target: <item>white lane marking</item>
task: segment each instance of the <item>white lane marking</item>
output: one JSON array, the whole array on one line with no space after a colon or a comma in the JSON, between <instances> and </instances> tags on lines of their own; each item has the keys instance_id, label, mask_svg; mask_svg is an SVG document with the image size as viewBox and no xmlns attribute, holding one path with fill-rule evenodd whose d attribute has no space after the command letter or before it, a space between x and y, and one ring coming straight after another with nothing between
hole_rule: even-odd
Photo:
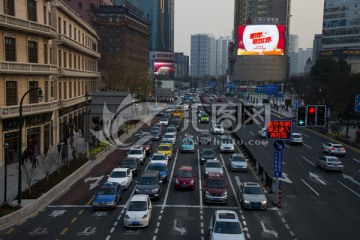
<instances>
[{"instance_id":1,"label":"white lane marking","mask_svg":"<svg viewBox=\"0 0 360 240\"><path fill-rule=\"evenodd\" d=\"M343 178L348 179L357 185L360 186L360 183L354 179L354 177L344 174L343 173Z\"/></svg>"},{"instance_id":2,"label":"white lane marking","mask_svg":"<svg viewBox=\"0 0 360 240\"><path fill-rule=\"evenodd\" d=\"M220 154L221 161L223 166L224 166L224 170L226 173L228 180L229 183L235 197L236 199L237 205L240 209L240 205L238 197L236 193L236 191L230 178L230 176L225 164L222 154Z\"/></svg>"},{"instance_id":3,"label":"white lane marking","mask_svg":"<svg viewBox=\"0 0 360 240\"><path fill-rule=\"evenodd\" d=\"M241 182L239 178L239 176L235 176L235 179L237 186L240 186Z\"/></svg>"},{"instance_id":4,"label":"white lane marking","mask_svg":"<svg viewBox=\"0 0 360 240\"><path fill-rule=\"evenodd\" d=\"M278 233L276 231L267 229L262 221L260 221L261 223L262 228L265 233L267 233L271 234L275 236L276 239L278 235Z\"/></svg>"},{"instance_id":5,"label":"white lane marking","mask_svg":"<svg viewBox=\"0 0 360 240\"><path fill-rule=\"evenodd\" d=\"M315 179L316 180L323 185L327 185L320 177L319 175L318 177L318 175L311 172L309 172L309 177Z\"/></svg>"},{"instance_id":6,"label":"white lane marking","mask_svg":"<svg viewBox=\"0 0 360 240\"><path fill-rule=\"evenodd\" d=\"M316 165L309 160L303 156L301 156L301 157L312 165L314 166Z\"/></svg>"},{"instance_id":7,"label":"white lane marking","mask_svg":"<svg viewBox=\"0 0 360 240\"><path fill-rule=\"evenodd\" d=\"M301 133L302 135L308 138L309 138L309 136L303 133Z\"/></svg>"},{"instance_id":8,"label":"white lane marking","mask_svg":"<svg viewBox=\"0 0 360 240\"><path fill-rule=\"evenodd\" d=\"M253 136L255 136L254 133L253 134L250 130L250 134Z\"/></svg>"},{"instance_id":9,"label":"white lane marking","mask_svg":"<svg viewBox=\"0 0 360 240\"><path fill-rule=\"evenodd\" d=\"M288 148L289 148L291 147L287 144L284 145Z\"/></svg>"},{"instance_id":10,"label":"white lane marking","mask_svg":"<svg viewBox=\"0 0 360 240\"><path fill-rule=\"evenodd\" d=\"M353 158L354 161L359 162L360 162L360 160Z\"/></svg>"},{"instance_id":11,"label":"white lane marking","mask_svg":"<svg viewBox=\"0 0 360 240\"><path fill-rule=\"evenodd\" d=\"M307 182L302 179L301 180L302 182L312 190L315 194L319 196L320 194L310 186Z\"/></svg>"},{"instance_id":12,"label":"white lane marking","mask_svg":"<svg viewBox=\"0 0 360 240\"><path fill-rule=\"evenodd\" d=\"M173 166L172 167L170 178L169 178L170 180L173 179L173 176L176 163L178 155L179 150L177 149L175 157ZM168 197L170 186L172 184L168 184L166 191L165 197L164 199L163 206L167 205L166 204L167 199Z\"/></svg>"},{"instance_id":13,"label":"white lane marking","mask_svg":"<svg viewBox=\"0 0 360 240\"><path fill-rule=\"evenodd\" d=\"M304 143L302 144L310 149L311 149L313 148L308 145Z\"/></svg>"},{"instance_id":14,"label":"white lane marking","mask_svg":"<svg viewBox=\"0 0 360 240\"><path fill-rule=\"evenodd\" d=\"M285 172L282 173L282 177L278 179L284 182L291 183L292 183L292 182L288 176Z\"/></svg>"},{"instance_id":15,"label":"white lane marking","mask_svg":"<svg viewBox=\"0 0 360 240\"><path fill-rule=\"evenodd\" d=\"M354 193L354 194L360 198L360 194L359 194L352 189L347 186L343 183L338 180L337 182L344 186L346 188L350 191Z\"/></svg>"},{"instance_id":16,"label":"white lane marking","mask_svg":"<svg viewBox=\"0 0 360 240\"><path fill-rule=\"evenodd\" d=\"M202 200L203 202L202 195L202 188L201 173L200 158L200 151L198 147L197 151L197 155L198 169L199 189L200 204L201 208L203 205Z\"/></svg>"}]
</instances>

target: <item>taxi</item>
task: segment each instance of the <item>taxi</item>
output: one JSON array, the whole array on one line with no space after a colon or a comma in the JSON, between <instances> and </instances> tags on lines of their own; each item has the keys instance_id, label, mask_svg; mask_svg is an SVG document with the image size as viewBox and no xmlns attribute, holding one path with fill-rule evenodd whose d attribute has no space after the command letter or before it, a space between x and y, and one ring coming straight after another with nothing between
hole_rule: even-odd
<instances>
[{"instance_id":1,"label":"taxi","mask_svg":"<svg viewBox=\"0 0 360 240\"><path fill-rule=\"evenodd\" d=\"M173 151L173 149L172 144L163 143L165 144L160 144L157 149L156 152L156 153L165 154L167 156L168 160L172 159Z\"/></svg>"}]
</instances>

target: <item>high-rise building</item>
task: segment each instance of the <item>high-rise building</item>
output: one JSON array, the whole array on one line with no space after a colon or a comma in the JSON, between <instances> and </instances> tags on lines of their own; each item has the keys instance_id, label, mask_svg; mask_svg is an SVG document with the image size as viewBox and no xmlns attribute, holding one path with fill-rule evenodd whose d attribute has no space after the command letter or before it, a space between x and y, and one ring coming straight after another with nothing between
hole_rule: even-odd
<instances>
[{"instance_id":1,"label":"high-rise building","mask_svg":"<svg viewBox=\"0 0 360 240\"><path fill-rule=\"evenodd\" d=\"M309 57L310 59L312 64L311 56L312 58L313 53L313 49L311 48L299 48L298 55L298 74L303 75L304 73L305 66L308 61L309 63Z\"/></svg>"},{"instance_id":2,"label":"high-rise building","mask_svg":"<svg viewBox=\"0 0 360 240\"><path fill-rule=\"evenodd\" d=\"M295 34L290 34L289 37L289 52L298 52L299 46L299 36Z\"/></svg>"},{"instance_id":3,"label":"high-rise building","mask_svg":"<svg viewBox=\"0 0 360 240\"><path fill-rule=\"evenodd\" d=\"M144 12L144 18L151 22L151 26L150 31L151 31L149 47L149 51L161 51L174 52L174 0L126 0L140 9Z\"/></svg>"},{"instance_id":4,"label":"high-rise building","mask_svg":"<svg viewBox=\"0 0 360 240\"><path fill-rule=\"evenodd\" d=\"M315 34L313 42L313 51L312 60L312 64L316 64L316 61L320 52L322 49L322 43L323 35L321 34Z\"/></svg>"},{"instance_id":5,"label":"high-rise building","mask_svg":"<svg viewBox=\"0 0 360 240\"><path fill-rule=\"evenodd\" d=\"M292 76L296 76L299 74L298 57L299 43L299 39L298 35L292 34L290 34L289 37L289 51L288 55L290 63L290 77Z\"/></svg>"},{"instance_id":6,"label":"high-rise building","mask_svg":"<svg viewBox=\"0 0 360 240\"><path fill-rule=\"evenodd\" d=\"M220 37L216 39L215 60L216 58L215 67L215 75L219 76L222 75L226 75L227 71L228 63L228 48L230 40L230 37Z\"/></svg>"},{"instance_id":7,"label":"high-rise building","mask_svg":"<svg viewBox=\"0 0 360 240\"><path fill-rule=\"evenodd\" d=\"M4 90L0 96L0 142L8 144L9 157L8 161L18 161L19 154L23 153L25 149L33 151L37 155L41 154L54 145L66 140L65 130L72 130L76 131L81 128L84 133L83 116L85 111L86 93L97 90L97 85L100 75L98 71L98 60L100 56L98 49L98 43L99 37L93 28L61 0L28 0L25 6L23 0L14 0L13 4L5 5L1 15L0 29L3 34L1 45L3 52L0 56L0 88ZM44 95L43 101L39 102L37 91L31 90L41 88ZM22 127L20 130L19 113L20 104L22 107ZM4 158L0 157L0 166L4 164ZM4 156L3 148L0 148L0 156ZM22 144L21 150L19 144L20 140ZM19 139L21 130L22 140Z\"/></svg>"},{"instance_id":8,"label":"high-rise building","mask_svg":"<svg viewBox=\"0 0 360 240\"><path fill-rule=\"evenodd\" d=\"M360 72L360 30L359 32L360 24L360 4L359 0L325 0L324 3L323 26L323 51L319 54L322 56L331 57L335 59L345 59L351 66L351 70L354 74Z\"/></svg>"},{"instance_id":9,"label":"high-rise building","mask_svg":"<svg viewBox=\"0 0 360 240\"><path fill-rule=\"evenodd\" d=\"M191 35L191 40L190 63L190 76L196 76L213 75L215 67L215 39L213 35L209 34L198 34L194 35Z\"/></svg>"},{"instance_id":10,"label":"high-rise building","mask_svg":"<svg viewBox=\"0 0 360 240\"><path fill-rule=\"evenodd\" d=\"M288 47L287 43L289 32L290 6L290 0L235 0L234 17L234 46L230 48L229 67L229 77L231 81L248 82L256 83L257 82L280 82L286 79L289 75L288 52Z\"/></svg>"}]
</instances>

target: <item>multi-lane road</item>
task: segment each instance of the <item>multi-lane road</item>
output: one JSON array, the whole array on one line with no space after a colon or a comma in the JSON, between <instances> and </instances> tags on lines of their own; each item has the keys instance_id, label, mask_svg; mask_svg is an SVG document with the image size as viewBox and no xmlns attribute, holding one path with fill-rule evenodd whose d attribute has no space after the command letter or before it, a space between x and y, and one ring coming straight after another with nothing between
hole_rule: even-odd
<instances>
[{"instance_id":1,"label":"multi-lane road","mask_svg":"<svg viewBox=\"0 0 360 240\"><path fill-rule=\"evenodd\" d=\"M238 212L247 239L294 239L319 240L359 239L360 233L358 218L360 211L360 154L348 148L346 157L342 158L345 168L343 172L325 172L314 165L316 158L321 155L321 143L327 143L327 139L303 128L294 127L293 131L302 133L304 137L304 146L291 146L287 144L284 150L283 172L285 177L282 187L283 203L281 209L272 203L275 194L267 194L270 205L266 211L243 210L240 206L236 195L239 183L246 181L260 181L258 175L251 169L247 172L230 172L228 166L230 154L219 154L229 186L228 192L229 200L228 205L209 205L204 203L203 194L203 167L199 162L199 151L206 146L196 145L196 153L180 153L179 148L181 139L187 134L198 137L201 130L210 130L210 125L198 124L191 113L185 120L184 130L178 134L174 155L169 164L171 178L170 182L165 184L160 200L153 200L153 214L149 227L142 229L125 229L123 225L124 206L134 191L135 182L123 193L121 201L115 210L101 211L94 211L91 206L91 200L97 185L106 181L108 175L126 155L126 150L117 149L83 178L79 179L68 191L42 210L20 223L0 232L0 239L25 239L47 240L92 239L96 240L127 239L147 239L151 240L176 239L207 239L210 217L216 209L230 209ZM274 149L270 141L268 145L258 144L253 140L262 140L256 135L261 126L253 125L242 126L237 133L268 173L272 174ZM174 191L174 171L181 165L190 165L196 170L196 186L194 191ZM145 160L143 171L149 161ZM241 150L236 147L236 152Z\"/></svg>"}]
</instances>

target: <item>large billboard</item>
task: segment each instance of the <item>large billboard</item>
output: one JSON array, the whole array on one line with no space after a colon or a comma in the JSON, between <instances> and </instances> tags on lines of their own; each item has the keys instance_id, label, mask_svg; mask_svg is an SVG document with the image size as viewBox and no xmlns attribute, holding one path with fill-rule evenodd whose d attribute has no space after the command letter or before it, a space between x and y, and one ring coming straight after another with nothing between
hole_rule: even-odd
<instances>
[{"instance_id":1,"label":"large billboard","mask_svg":"<svg viewBox=\"0 0 360 240\"><path fill-rule=\"evenodd\" d=\"M172 52L162 52L152 51L149 53L149 57L150 65L153 70L153 72L156 78L162 79L160 78L162 77L156 77L157 76L162 76L165 78L170 79L174 77L175 69L175 54Z\"/></svg>"},{"instance_id":2,"label":"large billboard","mask_svg":"<svg viewBox=\"0 0 360 240\"><path fill-rule=\"evenodd\" d=\"M157 75L166 75L173 76L174 74L174 68L175 64L174 63L164 62L156 62L155 60L154 65L154 74Z\"/></svg>"},{"instance_id":3,"label":"large billboard","mask_svg":"<svg viewBox=\"0 0 360 240\"><path fill-rule=\"evenodd\" d=\"M237 54L240 55L284 55L285 39L285 25L248 25L244 26L238 26L238 45Z\"/></svg>"}]
</instances>

